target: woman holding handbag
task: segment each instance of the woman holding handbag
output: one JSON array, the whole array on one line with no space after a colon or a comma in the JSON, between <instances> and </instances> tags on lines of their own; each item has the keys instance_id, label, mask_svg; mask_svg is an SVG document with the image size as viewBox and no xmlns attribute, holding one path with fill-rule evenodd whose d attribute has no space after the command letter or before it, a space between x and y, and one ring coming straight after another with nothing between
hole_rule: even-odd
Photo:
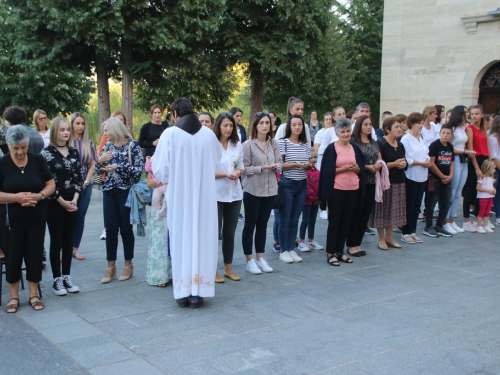
<instances>
[{"instance_id":1,"label":"woman holding handbag","mask_svg":"<svg viewBox=\"0 0 500 375\"><path fill-rule=\"evenodd\" d=\"M243 145L243 162L244 170L242 178L243 192L243 202L246 216L242 236L242 243L247 262L246 270L254 275L273 271L264 258L267 223L278 191L278 186L276 174L282 167L280 152L271 127L271 120L268 112L257 112L250 131L250 138ZM252 245L255 241L256 261L252 257Z\"/></svg>"}]
</instances>

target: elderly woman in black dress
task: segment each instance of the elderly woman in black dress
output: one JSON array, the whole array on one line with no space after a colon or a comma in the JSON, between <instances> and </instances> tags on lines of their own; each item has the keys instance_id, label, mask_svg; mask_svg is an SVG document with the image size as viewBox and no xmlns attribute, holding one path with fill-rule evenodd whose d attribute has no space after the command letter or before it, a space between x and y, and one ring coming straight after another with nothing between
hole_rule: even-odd
<instances>
[{"instance_id":1,"label":"elderly woman in black dress","mask_svg":"<svg viewBox=\"0 0 500 375\"><path fill-rule=\"evenodd\" d=\"M332 266L340 266L340 261L347 263L352 263L351 259L344 254L345 243L354 210L358 199L364 197L365 191L365 163L363 155L359 147L351 142L351 120L343 118L335 123L335 129L338 140L328 146L325 150L322 162L318 196L321 201L326 201L329 209L328 217L329 223L327 231L327 240L326 244L327 262Z\"/></svg>"},{"instance_id":2,"label":"elderly woman in black dress","mask_svg":"<svg viewBox=\"0 0 500 375\"><path fill-rule=\"evenodd\" d=\"M0 245L5 254L6 266L6 279L9 284L10 296L5 312L16 313L19 307L19 285L23 260L26 266L26 276L29 287L29 302L33 309L37 311L44 308L37 291L38 285L42 278L42 265L45 230L47 218L46 198L55 192L55 183L46 161L41 155L28 153L29 135L26 125L17 125L10 128L7 132L7 142L11 152L0 159Z\"/></svg>"}]
</instances>

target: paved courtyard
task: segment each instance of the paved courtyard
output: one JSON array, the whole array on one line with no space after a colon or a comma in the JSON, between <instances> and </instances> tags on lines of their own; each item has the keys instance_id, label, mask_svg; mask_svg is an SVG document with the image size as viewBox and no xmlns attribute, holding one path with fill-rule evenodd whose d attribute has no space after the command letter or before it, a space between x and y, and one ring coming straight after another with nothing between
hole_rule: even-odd
<instances>
[{"instance_id":1,"label":"paved courtyard","mask_svg":"<svg viewBox=\"0 0 500 375\"><path fill-rule=\"evenodd\" d=\"M272 215L268 227L266 259L276 272L254 276L246 272L241 243L242 222L238 224L234 264L234 269L243 279L237 283L230 280L216 286L216 298L206 300L201 309L181 309L176 306L170 285L164 289L147 285L145 281L147 249L147 238L136 237L134 278L123 282L115 281L105 285L100 283L106 268L104 241L98 240L103 227L101 191L94 190L81 250L86 257L84 261L73 261L72 278L81 289L80 293L57 298L50 290L52 282L50 266L44 271L42 287L45 310L35 313L27 303L27 291L20 293L21 306L17 314L6 314L3 309L8 299L8 287L4 282L0 320L0 374L339 374L500 374L500 227L495 234L459 234L450 239L425 237L423 245L405 245L403 249L377 250L375 236L366 236L363 246L369 255L338 267L327 266L324 250L303 254L304 262L299 264L283 264L272 250ZM324 245L327 221L317 219L317 240ZM123 251L119 248L118 273L123 269ZM224 268L219 254L219 270Z\"/></svg>"}]
</instances>

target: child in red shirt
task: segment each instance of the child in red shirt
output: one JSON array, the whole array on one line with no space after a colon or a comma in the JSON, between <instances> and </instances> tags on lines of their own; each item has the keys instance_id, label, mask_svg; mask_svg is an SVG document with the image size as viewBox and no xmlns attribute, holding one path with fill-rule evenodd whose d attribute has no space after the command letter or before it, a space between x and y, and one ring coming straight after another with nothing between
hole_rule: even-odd
<instances>
[{"instance_id":1,"label":"child in red shirt","mask_svg":"<svg viewBox=\"0 0 500 375\"><path fill-rule=\"evenodd\" d=\"M317 160L318 156L317 151L314 147L310 149L311 156L310 163L315 166L307 171L307 194L302 213L302 220L299 232L299 239L298 250L305 252L309 251L312 249L320 250L324 247L314 240L314 235L316 220L319 208L318 192L320 171L316 167ZM308 241L305 240L306 227L308 230Z\"/></svg>"}]
</instances>

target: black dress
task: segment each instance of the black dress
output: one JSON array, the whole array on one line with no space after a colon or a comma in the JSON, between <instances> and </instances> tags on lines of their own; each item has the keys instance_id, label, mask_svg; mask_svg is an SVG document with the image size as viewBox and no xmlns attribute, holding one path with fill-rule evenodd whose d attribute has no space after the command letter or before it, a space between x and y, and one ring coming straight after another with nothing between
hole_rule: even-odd
<instances>
[{"instance_id":1,"label":"black dress","mask_svg":"<svg viewBox=\"0 0 500 375\"><path fill-rule=\"evenodd\" d=\"M163 132L168 126L164 123L157 125L150 122L143 125L141 129L139 138L138 142L139 146L145 150L144 155L145 157L154 155L156 148L153 144L154 141L160 138L160 137Z\"/></svg>"}]
</instances>

